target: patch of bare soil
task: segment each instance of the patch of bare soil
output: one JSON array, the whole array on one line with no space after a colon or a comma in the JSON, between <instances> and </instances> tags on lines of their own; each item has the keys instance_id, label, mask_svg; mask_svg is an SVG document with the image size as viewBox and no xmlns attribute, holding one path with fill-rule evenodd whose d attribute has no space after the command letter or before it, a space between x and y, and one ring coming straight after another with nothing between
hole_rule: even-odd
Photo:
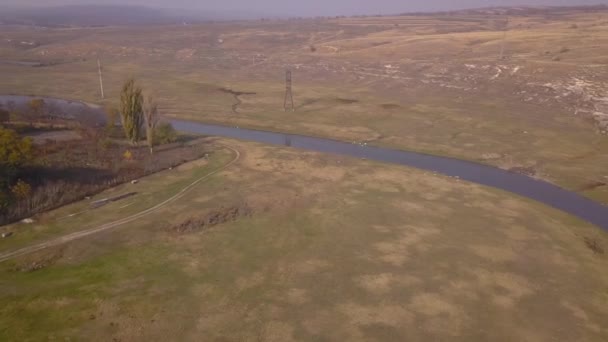
<instances>
[{"instance_id":1,"label":"patch of bare soil","mask_svg":"<svg viewBox=\"0 0 608 342\"><path fill-rule=\"evenodd\" d=\"M197 160L187 163L181 164L183 165L178 166L176 170L181 171L188 171L206 166L209 162L207 158L209 157L205 155L204 159L201 159Z\"/></svg>"},{"instance_id":2,"label":"patch of bare soil","mask_svg":"<svg viewBox=\"0 0 608 342\"><path fill-rule=\"evenodd\" d=\"M585 184L581 187L580 186L579 191L590 191L607 185L605 182L597 181L596 182L592 182Z\"/></svg>"},{"instance_id":3,"label":"patch of bare soil","mask_svg":"<svg viewBox=\"0 0 608 342\"><path fill-rule=\"evenodd\" d=\"M341 98L336 98L336 100L335 101L341 104L351 104L358 103L359 101L355 99Z\"/></svg>"},{"instance_id":4,"label":"patch of bare soil","mask_svg":"<svg viewBox=\"0 0 608 342\"><path fill-rule=\"evenodd\" d=\"M595 238L585 237L584 240L585 244L593 253L598 254L604 254L605 252L604 248L603 247L599 241Z\"/></svg>"},{"instance_id":5,"label":"patch of bare soil","mask_svg":"<svg viewBox=\"0 0 608 342\"><path fill-rule=\"evenodd\" d=\"M32 272L40 270L51 266L55 264L58 260L62 258L64 254L64 248L53 250L49 250L45 251L40 254L34 255L21 263L15 266L14 271L23 272Z\"/></svg>"},{"instance_id":6,"label":"patch of bare soil","mask_svg":"<svg viewBox=\"0 0 608 342\"><path fill-rule=\"evenodd\" d=\"M396 104L389 103L385 103L380 105L382 109L389 110L396 109L400 108L400 105Z\"/></svg>"},{"instance_id":7,"label":"patch of bare soil","mask_svg":"<svg viewBox=\"0 0 608 342\"><path fill-rule=\"evenodd\" d=\"M91 204L91 208L95 208L93 209L99 208L108 204L112 202L114 202L137 195L137 192L131 192L127 193L116 196L110 198L106 198L92 202Z\"/></svg>"},{"instance_id":8,"label":"patch of bare soil","mask_svg":"<svg viewBox=\"0 0 608 342\"><path fill-rule=\"evenodd\" d=\"M534 176L537 174L536 170L532 167L513 167L508 169L508 171L515 173L517 173L529 176Z\"/></svg>"},{"instance_id":9,"label":"patch of bare soil","mask_svg":"<svg viewBox=\"0 0 608 342\"><path fill-rule=\"evenodd\" d=\"M222 208L210 212L202 217L192 217L172 226L168 228L169 232L179 235L202 231L217 225L238 220L241 217L248 217L252 216L254 212L252 208L246 205L241 206L235 206L226 208Z\"/></svg>"}]
</instances>

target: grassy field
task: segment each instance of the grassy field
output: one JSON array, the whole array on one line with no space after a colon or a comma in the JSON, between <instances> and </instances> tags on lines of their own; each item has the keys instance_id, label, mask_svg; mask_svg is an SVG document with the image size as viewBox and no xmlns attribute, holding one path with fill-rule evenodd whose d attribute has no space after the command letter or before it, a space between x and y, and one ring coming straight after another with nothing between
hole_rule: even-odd
<instances>
[{"instance_id":1,"label":"grassy field","mask_svg":"<svg viewBox=\"0 0 608 342\"><path fill-rule=\"evenodd\" d=\"M302 340L336 341L349 340L458 340L601 341L608 337L605 327L608 294L607 257L598 250L608 245L607 236L596 228L547 207L497 191L416 170L339 157L232 141L223 141L242 153L239 162L194 188L183 197L137 222L0 265L0 340L158 340L279 341ZM71 230L102 223L138 211L171 195L185 184L234 157L231 152L216 151L206 165L196 162L142 179L141 202L121 209L130 199L72 219ZM64 215L86 208L84 202L46 214L37 225L17 225L15 240L2 241L2 251L44 238L47 230L59 235L70 231L57 226ZM247 208L244 215L231 217L227 222L181 233L170 228L189 218L201 218L234 208ZM108 193L131 190L131 184Z\"/></svg>"}]
</instances>

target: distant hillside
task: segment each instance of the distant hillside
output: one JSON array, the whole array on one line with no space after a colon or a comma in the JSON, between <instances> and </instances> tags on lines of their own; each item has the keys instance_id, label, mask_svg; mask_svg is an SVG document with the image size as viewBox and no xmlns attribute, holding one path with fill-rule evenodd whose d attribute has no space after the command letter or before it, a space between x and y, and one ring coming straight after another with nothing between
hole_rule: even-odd
<instances>
[{"instance_id":1,"label":"distant hillside","mask_svg":"<svg viewBox=\"0 0 608 342\"><path fill-rule=\"evenodd\" d=\"M0 9L0 23L5 24L31 25L51 27L92 26L133 25L172 24L191 23L216 20L239 19L245 19L252 16L245 13L209 13L185 10L171 9L162 9L137 6L93 5L72 5L70 6L44 7L16 9Z\"/></svg>"},{"instance_id":2,"label":"distant hillside","mask_svg":"<svg viewBox=\"0 0 608 342\"><path fill-rule=\"evenodd\" d=\"M519 15L558 14L565 14L573 12L593 12L608 9L608 5L585 5L581 6L509 6L497 7L475 8L459 10L449 11L401 13L403 15L418 15L441 14L479 15L494 15L498 14L513 15Z\"/></svg>"}]
</instances>

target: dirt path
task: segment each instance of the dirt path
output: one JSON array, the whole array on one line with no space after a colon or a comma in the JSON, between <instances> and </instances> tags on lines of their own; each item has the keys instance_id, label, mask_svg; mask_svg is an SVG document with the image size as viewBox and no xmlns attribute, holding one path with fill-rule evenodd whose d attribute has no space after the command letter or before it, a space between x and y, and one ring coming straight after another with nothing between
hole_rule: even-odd
<instances>
[{"instance_id":1,"label":"dirt path","mask_svg":"<svg viewBox=\"0 0 608 342\"><path fill-rule=\"evenodd\" d=\"M222 146L231 150L235 153L235 158L225 165L199 178L178 192L178 193L164 201L150 208L122 219L118 220L95 227L62 236L49 241L26 247L13 251L0 254L0 262L2 262L51 247L56 246L85 237L114 228L129 223L146 216L176 200L182 197L195 186L201 182L233 165L240 159L240 152L234 148Z\"/></svg>"}]
</instances>

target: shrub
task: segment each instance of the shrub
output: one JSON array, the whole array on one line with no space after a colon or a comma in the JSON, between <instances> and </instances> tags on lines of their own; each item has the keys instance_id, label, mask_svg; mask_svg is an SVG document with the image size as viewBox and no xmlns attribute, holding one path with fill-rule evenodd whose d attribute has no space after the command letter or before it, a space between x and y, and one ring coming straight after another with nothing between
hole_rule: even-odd
<instances>
[{"instance_id":1,"label":"shrub","mask_svg":"<svg viewBox=\"0 0 608 342\"><path fill-rule=\"evenodd\" d=\"M116 124L119 117L119 111L115 107L109 106L105 108L106 120L106 127L109 129L114 128Z\"/></svg>"},{"instance_id":2,"label":"shrub","mask_svg":"<svg viewBox=\"0 0 608 342\"><path fill-rule=\"evenodd\" d=\"M156 143L161 144L167 144L175 142L177 139L177 133L171 124L167 122L163 122L156 127L156 131L154 136L156 140Z\"/></svg>"},{"instance_id":3,"label":"shrub","mask_svg":"<svg viewBox=\"0 0 608 342\"><path fill-rule=\"evenodd\" d=\"M126 138L124 130L119 126L116 126L112 127L105 127L104 129L104 133L106 137L118 139L124 139Z\"/></svg>"},{"instance_id":4,"label":"shrub","mask_svg":"<svg viewBox=\"0 0 608 342\"><path fill-rule=\"evenodd\" d=\"M3 189L0 189L0 213L2 213L10 206L11 202L11 196L10 196L8 191Z\"/></svg>"},{"instance_id":5,"label":"shrub","mask_svg":"<svg viewBox=\"0 0 608 342\"><path fill-rule=\"evenodd\" d=\"M592 250L595 254L604 254L605 252L599 241L595 238L586 237L585 236L584 241L587 247Z\"/></svg>"},{"instance_id":6,"label":"shrub","mask_svg":"<svg viewBox=\"0 0 608 342\"><path fill-rule=\"evenodd\" d=\"M12 130L0 128L0 187L6 187L11 181L21 166L31 160L33 156L32 140L29 138L20 138L16 132Z\"/></svg>"},{"instance_id":7,"label":"shrub","mask_svg":"<svg viewBox=\"0 0 608 342\"><path fill-rule=\"evenodd\" d=\"M133 159L133 155L131 151L130 150L126 150L123 155L123 158L128 161L131 161Z\"/></svg>"},{"instance_id":8,"label":"shrub","mask_svg":"<svg viewBox=\"0 0 608 342\"><path fill-rule=\"evenodd\" d=\"M38 119L43 115L45 106L45 101L42 99L32 99L29 103L29 107L31 115L32 115L32 119Z\"/></svg>"},{"instance_id":9,"label":"shrub","mask_svg":"<svg viewBox=\"0 0 608 342\"><path fill-rule=\"evenodd\" d=\"M314 45L310 45L309 47L311 52L316 52L317 50L317 49Z\"/></svg>"},{"instance_id":10,"label":"shrub","mask_svg":"<svg viewBox=\"0 0 608 342\"><path fill-rule=\"evenodd\" d=\"M106 150L110 149L113 145L113 143L110 139L106 138L102 138L104 139L100 139L98 143L99 147L105 150Z\"/></svg>"},{"instance_id":11,"label":"shrub","mask_svg":"<svg viewBox=\"0 0 608 342\"><path fill-rule=\"evenodd\" d=\"M10 120L10 113L9 111L2 108L0 108L0 125L4 123L8 123Z\"/></svg>"},{"instance_id":12,"label":"shrub","mask_svg":"<svg viewBox=\"0 0 608 342\"><path fill-rule=\"evenodd\" d=\"M16 184L11 187L11 191L15 197L16 198L20 200L26 199L30 197L32 190L31 186L27 183L21 180L19 180Z\"/></svg>"}]
</instances>

